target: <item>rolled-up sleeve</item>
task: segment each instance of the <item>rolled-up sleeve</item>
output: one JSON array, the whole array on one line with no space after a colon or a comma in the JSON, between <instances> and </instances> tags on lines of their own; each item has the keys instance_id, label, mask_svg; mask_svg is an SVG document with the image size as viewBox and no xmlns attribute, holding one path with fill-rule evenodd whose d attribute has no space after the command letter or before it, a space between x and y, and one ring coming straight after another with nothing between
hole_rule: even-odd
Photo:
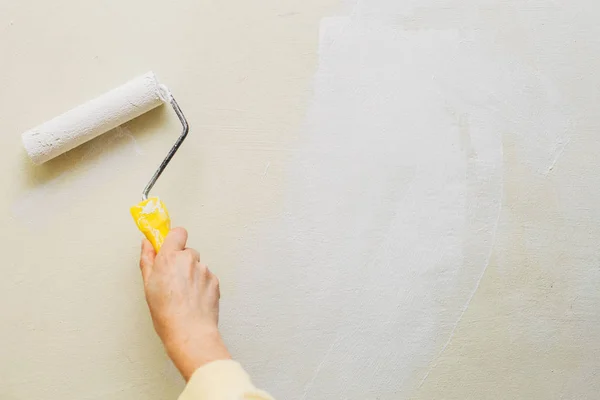
<instances>
[{"instance_id":1,"label":"rolled-up sleeve","mask_svg":"<svg viewBox=\"0 0 600 400\"><path fill-rule=\"evenodd\" d=\"M192 376L182 394L180 395L179 400L275 400L265 392L259 390L253 385L249 376L238 362L230 360L222 360L212 362L199 368Z\"/></svg>"}]
</instances>

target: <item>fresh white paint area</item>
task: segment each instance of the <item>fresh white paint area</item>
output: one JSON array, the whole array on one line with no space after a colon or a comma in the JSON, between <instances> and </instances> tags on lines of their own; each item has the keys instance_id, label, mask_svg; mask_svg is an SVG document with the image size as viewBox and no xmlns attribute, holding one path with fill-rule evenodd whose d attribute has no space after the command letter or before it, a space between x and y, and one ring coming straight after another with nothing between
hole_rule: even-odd
<instances>
[{"instance_id":1,"label":"fresh white paint area","mask_svg":"<svg viewBox=\"0 0 600 400\"><path fill-rule=\"evenodd\" d=\"M279 219L254 228L243 263L251 268L235 280L240 294L233 300L224 298L224 310L231 308L243 316L241 329L249 335L249 347L261 348L267 338L270 346L283 349L278 358L286 367L253 370L261 382L270 382L276 395L290 398L371 398L375 392L392 399L391 393L407 396L419 375L415 373L426 368L451 335L474 292L489 261L500 211L502 183L502 120L493 110L467 97L482 84L494 88L494 70L473 75L486 58L485 41L475 31L463 36L454 31L411 32L349 18L336 18L322 23L320 63L315 79L315 95L286 174L284 209ZM239 329L240 320L223 320L229 331Z\"/></svg>"}]
</instances>

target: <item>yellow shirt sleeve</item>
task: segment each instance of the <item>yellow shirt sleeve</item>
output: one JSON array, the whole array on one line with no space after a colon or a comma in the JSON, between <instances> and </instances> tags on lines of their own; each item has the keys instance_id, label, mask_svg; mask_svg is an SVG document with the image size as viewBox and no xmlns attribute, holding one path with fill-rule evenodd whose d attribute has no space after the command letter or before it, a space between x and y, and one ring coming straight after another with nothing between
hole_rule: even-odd
<instances>
[{"instance_id":1,"label":"yellow shirt sleeve","mask_svg":"<svg viewBox=\"0 0 600 400\"><path fill-rule=\"evenodd\" d=\"M257 389L252 383L249 376L244 370L239 363L231 360L221 360L212 362L201 367L193 374L183 392L180 396L178 400L228 400L232 399L239 400L274 400L270 395Z\"/></svg>"}]
</instances>

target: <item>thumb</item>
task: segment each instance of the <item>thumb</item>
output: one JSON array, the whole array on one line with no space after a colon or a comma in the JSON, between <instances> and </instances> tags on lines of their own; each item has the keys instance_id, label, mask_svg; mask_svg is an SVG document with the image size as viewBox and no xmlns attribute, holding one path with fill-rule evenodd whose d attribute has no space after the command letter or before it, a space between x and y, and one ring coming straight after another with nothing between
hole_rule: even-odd
<instances>
[{"instance_id":1,"label":"thumb","mask_svg":"<svg viewBox=\"0 0 600 400\"><path fill-rule=\"evenodd\" d=\"M186 247L188 236L188 232L184 228L178 227L173 229L166 235L165 239L161 248L161 253L168 253L176 251L183 251Z\"/></svg>"},{"instance_id":2,"label":"thumb","mask_svg":"<svg viewBox=\"0 0 600 400\"><path fill-rule=\"evenodd\" d=\"M142 275L144 282L146 282L151 272L154 262L156 255L156 253L151 243L145 238L142 240L142 244L140 260L140 267Z\"/></svg>"}]
</instances>

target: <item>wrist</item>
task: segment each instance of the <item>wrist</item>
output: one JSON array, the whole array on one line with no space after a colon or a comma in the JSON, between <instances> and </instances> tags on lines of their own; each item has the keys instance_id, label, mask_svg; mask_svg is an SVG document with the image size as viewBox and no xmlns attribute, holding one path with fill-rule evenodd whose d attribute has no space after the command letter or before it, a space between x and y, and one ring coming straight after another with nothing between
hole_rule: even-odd
<instances>
[{"instance_id":1,"label":"wrist","mask_svg":"<svg viewBox=\"0 0 600 400\"><path fill-rule=\"evenodd\" d=\"M165 342L167 353L186 381L186 383L197 369L213 361L231 359L231 357L225 345L217 328L213 328L197 330L194 332L179 338L174 338Z\"/></svg>"}]
</instances>

